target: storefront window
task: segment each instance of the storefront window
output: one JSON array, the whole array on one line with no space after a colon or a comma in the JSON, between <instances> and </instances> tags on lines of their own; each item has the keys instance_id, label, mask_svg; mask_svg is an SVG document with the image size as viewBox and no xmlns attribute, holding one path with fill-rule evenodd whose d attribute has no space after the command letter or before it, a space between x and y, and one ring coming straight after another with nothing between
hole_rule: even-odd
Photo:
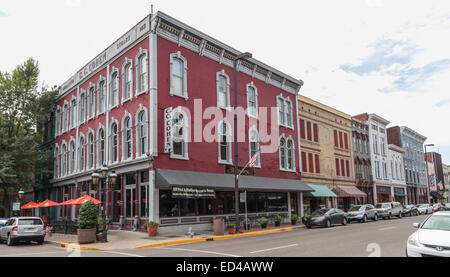
<instances>
[{"instance_id":1,"label":"storefront window","mask_svg":"<svg viewBox=\"0 0 450 277\"><path fill-rule=\"evenodd\" d=\"M141 185L140 188L140 217L148 217L147 204L147 194L148 194L147 190L148 186L146 185Z\"/></svg>"}]
</instances>

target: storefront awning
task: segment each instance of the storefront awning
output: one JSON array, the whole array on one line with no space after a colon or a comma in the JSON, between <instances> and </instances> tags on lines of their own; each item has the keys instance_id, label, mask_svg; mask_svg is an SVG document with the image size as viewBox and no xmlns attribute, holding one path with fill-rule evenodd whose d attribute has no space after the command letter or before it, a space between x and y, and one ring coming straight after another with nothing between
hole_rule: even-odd
<instances>
[{"instance_id":1,"label":"storefront awning","mask_svg":"<svg viewBox=\"0 0 450 277\"><path fill-rule=\"evenodd\" d=\"M446 198L442 196L442 195L435 191L430 191L430 195L435 199L444 199Z\"/></svg>"},{"instance_id":2,"label":"storefront awning","mask_svg":"<svg viewBox=\"0 0 450 277\"><path fill-rule=\"evenodd\" d=\"M310 187L315 190L312 192L308 192L303 195L306 197L336 197L338 196L325 185L310 184L306 184Z\"/></svg>"},{"instance_id":3,"label":"storefront awning","mask_svg":"<svg viewBox=\"0 0 450 277\"><path fill-rule=\"evenodd\" d=\"M162 189L177 186L199 187L204 188L217 189L234 190L235 186L234 175L230 174L225 174L209 173L162 169L156 169L156 187ZM241 176L239 178L239 190L259 191L294 192L310 192L315 190L299 180L260 177L250 176Z\"/></svg>"},{"instance_id":4,"label":"storefront awning","mask_svg":"<svg viewBox=\"0 0 450 277\"><path fill-rule=\"evenodd\" d=\"M401 197L406 197L407 195L408 194L396 193L395 192L394 196Z\"/></svg>"},{"instance_id":5,"label":"storefront awning","mask_svg":"<svg viewBox=\"0 0 450 277\"><path fill-rule=\"evenodd\" d=\"M335 190L339 198L340 197L367 197L367 194L358 189L356 186L341 186L337 185Z\"/></svg>"}]
</instances>

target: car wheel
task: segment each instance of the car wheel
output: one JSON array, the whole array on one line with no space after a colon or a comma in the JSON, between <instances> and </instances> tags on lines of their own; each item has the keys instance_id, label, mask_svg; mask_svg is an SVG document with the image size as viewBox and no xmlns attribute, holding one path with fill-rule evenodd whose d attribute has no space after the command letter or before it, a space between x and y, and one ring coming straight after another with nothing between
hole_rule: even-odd
<instances>
[{"instance_id":1,"label":"car wheel","mask_svg":"<svg viewBox=\"0 0 450 277\"><path fill-rule=\"evenodd\" d=\"M309 229L311 229L312 226L308 224L305 226Z\"/></svg>"},{"instance_id":2,"label":"car wheel","mask_svg":"<svg viewBox=\"0 0 450 277\"><path fill-rule=\"evenodd\" d=\"M364 223L368 222L367 221L367 217L368 216L364 215L362 221Z\"/></svg>"},{"instance_id":3,"label":"car wheel","mask_svg":"<svg viewBox=\"0 0 450 277\"><path fill-rule=\"evenodd\" d=\"M392 218L392 214L390 212L388 218L390 221Z\"/></svg>"},{"instance_id":4,"label":"car wheel","mask_svg":"<svg viewBox=\"0 0 450 277\"><path fill-rule=\"evenodd\" d=\"M343 226L347 225L347 220L344 216L343 220L342 225L345 225Z\"/></svg>"},{"instance_id":5,"label":"car wheel","mask_svg":"<svg viewBox=\"0 0 450 277\"><path fill-rule=\"evenodd\" d=\"M331 227L331 223L330 220L327 220L326 223L326 228L330 228Z\"/></svg>"},{"instance_id":6,"label":"car wheel","mask_svg":"<svg viewBox=\"0 0 450 277\"><path fill-rule=\"evenodd\" d=\"M9 246L13 246L14 244L14 243L10 235L8 235L7 240L7 245Z\"/></svg>"},{"instance_id":7,"label":"car wheel","mask_svg":"<svg viewBox=\"0 0 450 277\"><path fill-rule=\"evenodd\" d=\"M44 242L44 238L41 239L37 241L38 245L42 245Z\"/></svg>"},{"instance_id":8,"label":"car wheel","mask_svg":"<svg viewBox=\"0 0 450 277\"><path fill-rule=\"evenodd\" d=\"M402 213L400 212L398 216L399 219L402 218Z\"/></svg>"},{"instance_id":9,"label":"car wheel","mask_svg":"<svg viewBox=\"0 0 450 277\"><path fill-rule=\"evenodd\" d=\"M374 216L374 221L378 221L378 217L376 213Z\"/></svg>"}]
</instances>

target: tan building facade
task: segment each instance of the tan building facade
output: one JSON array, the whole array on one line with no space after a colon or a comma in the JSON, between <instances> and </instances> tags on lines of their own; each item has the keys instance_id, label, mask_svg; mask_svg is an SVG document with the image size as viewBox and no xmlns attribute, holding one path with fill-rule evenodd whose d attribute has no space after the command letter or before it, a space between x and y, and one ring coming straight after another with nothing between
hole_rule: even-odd
<instances>
[{"instance_id":1,"label":"tan building facade","mask_svg":"<svg viewBox=\"0 0 450 277\"><path fill-rule=\"evenodd\" d=\"M356 188L356 184L354 170L352 136L352 120L351 116L335 109L304 96L299 96L298 100L301 161L302 181L316 189L316 192L321 191L323 194L306 193L304 201L305 212L308 213L322 207L336 207L344 210L348 210L352 204L357 204L359 198L363 198L367 195ZM334 195L327 193L327 188L332 191Z\"/></svg>"}]
</instances>

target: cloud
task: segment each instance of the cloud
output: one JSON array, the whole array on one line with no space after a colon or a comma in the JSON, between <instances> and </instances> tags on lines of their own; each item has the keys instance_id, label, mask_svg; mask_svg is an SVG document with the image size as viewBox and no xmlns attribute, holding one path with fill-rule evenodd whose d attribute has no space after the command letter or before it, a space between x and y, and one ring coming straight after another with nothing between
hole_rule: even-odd
<instances>
[{"instance_id":1,"label":"cloud","mask_svg":"<svg viewBox=\"0 0 450 277\"><path fill-rule=\"evenodd\" d=\"M448 99L444 99L439 101L434 105L437 107L442 107L450 103L450 98L446 98Z\"/></svg>"},{"instance_id":2,"label":"cloud","mask_svg":"<svg viewBox=\"0 0 450 277\"><path fill-rule=\"evenodd\" d=\"M0 17L7 17L8 16L4 11L0 10Z\"/></svg>"}]
</instances>

